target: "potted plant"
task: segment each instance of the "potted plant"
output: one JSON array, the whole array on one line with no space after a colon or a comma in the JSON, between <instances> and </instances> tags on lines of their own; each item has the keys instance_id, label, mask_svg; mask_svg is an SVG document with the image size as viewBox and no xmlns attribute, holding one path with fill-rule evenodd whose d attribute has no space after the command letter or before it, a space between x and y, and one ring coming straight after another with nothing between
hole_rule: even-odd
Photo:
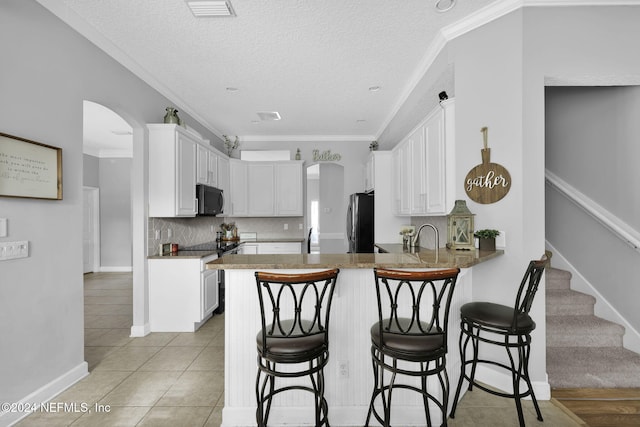
<instances>
[{"instance_id":1,"label":"potted plant","mask_svg":"<svg viewBox=\"0 0 640 427\"><path fill-rule=\"evenodd\" d=\"M479 249L483 251L495 251L495 238L501 233L497 230L491 229L484 229L480 230L477 230L474 234L475 237L479 239Z\"/></svg>"}]
</instances>

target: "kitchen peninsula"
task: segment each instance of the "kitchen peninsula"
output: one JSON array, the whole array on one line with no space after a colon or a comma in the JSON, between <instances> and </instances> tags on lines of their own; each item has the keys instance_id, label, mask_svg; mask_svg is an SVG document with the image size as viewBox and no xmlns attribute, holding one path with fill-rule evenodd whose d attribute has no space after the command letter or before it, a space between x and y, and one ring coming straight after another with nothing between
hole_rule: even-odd
<instances>
[{"instance_id":1,"label":"kitchen peninsula","mask_svg":"<svg viewBox=\"0 0 640 427\"><path fill-rule=\"evenodd\" d=\"M333 426L346 426L363 425L367 413L373 381L370 350L370 327L377 320L375 284L372 271L373 267L409 269L444 268L461 267L452 302L450 318L452 331L458 331L460 305L471 300L472 266L504 254L502 250L488 252L472 251L452 251L442 248L437 251L420 248L414 253L402 250L402 245L378 245L379 249L388 253L324 254L296 254L232 255L207 263L206 269L224 269L226 276L225 347L225 394L222 427L230 427L255 425L255 385L257 369L256 358L256 334L260 327L260 312L256 292L255 271L276 271L282 273L301 273L331 268L340 268L332 308L329 328L330 358L325 370L325 393L329 406L329 419ZM314 425L312 394L293 391L275 396L270 419L271 425ZM422 399L399 388L394 394L395 425L424 425ZM450 378L458 378L460 370L460 362L457 350L458 333L453 332L448 337L449 352L446 369Z\"/></svg>"}]
</instances>

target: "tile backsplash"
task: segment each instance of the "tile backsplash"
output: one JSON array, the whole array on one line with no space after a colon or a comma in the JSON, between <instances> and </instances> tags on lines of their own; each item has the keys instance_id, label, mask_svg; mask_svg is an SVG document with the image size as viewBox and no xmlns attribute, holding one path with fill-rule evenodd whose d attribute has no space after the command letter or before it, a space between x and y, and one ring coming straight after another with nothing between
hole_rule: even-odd
<instances>
[{"instance_id":1,"label":"tile backsplash","mask_svg":"<svg viewBox=\"0 0 640 427\"><path fill-rule=\"evenodd\" d=\"M222 223L235 222L239 232L256 232L258 238L306 238L306 230L300 228L300 223L304 227L304 217L260 218L205 217L196 217L194 218L149 218L148 225L148 255L157 255L159 243L176 243L180 246L187 246L214 241ZM157 230L160 234L160 239L156 239ZM289 229L284 230L286 223Z\"/></svg>"}]
</instances>

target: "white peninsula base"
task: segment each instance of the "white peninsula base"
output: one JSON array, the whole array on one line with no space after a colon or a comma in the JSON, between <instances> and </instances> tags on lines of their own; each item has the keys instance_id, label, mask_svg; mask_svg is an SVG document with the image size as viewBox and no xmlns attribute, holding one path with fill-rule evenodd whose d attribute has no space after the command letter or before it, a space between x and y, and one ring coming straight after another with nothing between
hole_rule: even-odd
<instances>
[{"instance_id":1,"label":"white peninsula base","mask_svg":"<svg viewBox=\"0 0 640 427\"><path fill-rule=\"evenodd\" d=\"M329 419L332 426L363 426L366 417L373 385L373 376L370 348L370 327L377 319L377 305L373 273L371 268L342 268L338 278L331 312L329 340L330 357L324 372L326 384L325 395L329 405ZM225 405L223 411L222 427L256 426L256 399L255 390L257 367L256 335L260 327L260 312L254 273L252 269L227 269L226 275L225 350ZM459 310L461 305L471 300L471 268L461 269L454 293L450 314L447 367L452 398L460 372L460 360L458 348L459 328ZM277 396L274 400L269 421L270 426L313 426L313 400L310 393L291 391ZM392 425L421 426L425 424L422 399L418 394L399 389L393 393ZM286 270L261 269L261 271L276 271L282 273L301 273L321 270L322 269ZM433 407L432 414L435 425L441 422L438 409ZM429 378L429 386L438 391L437 378ZM408 381L407 377L398 377L397 382ZM295 378L293 382L309 381L304 378Z\"/></svg>"}]
</instances>

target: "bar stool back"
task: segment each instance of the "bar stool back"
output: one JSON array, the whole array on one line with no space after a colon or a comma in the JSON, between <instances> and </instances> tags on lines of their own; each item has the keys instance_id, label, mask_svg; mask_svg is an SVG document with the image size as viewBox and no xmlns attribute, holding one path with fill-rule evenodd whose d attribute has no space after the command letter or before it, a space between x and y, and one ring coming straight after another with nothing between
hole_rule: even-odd
<instances>
[{"instance_id":1,"label":"bar stool back","mask_svg":"<svg viewBox=\"0 0 640 427\"><path fill-rule=\"evenodd\" d=\"M441 410L443 425L446 425L446 414L448 405L449 383L446 371L447 337L448 318L452 295L459 272L458 268L441 270L417 271L374 269L378 307L378 321L371 328L371 350L374 375L374 387L365 426L368 426L372 415L384 426L390 426L393 389L401 388L416 391L422 395L427 425L431 427L432 423L428 403L433 402ZM442 391L442 402L427 391L427 379L428 375L437 375ZM421 378L421 386L395 383L397 373ZM385 371L391 374L390 384L384 385ZM375 404L377 400L381 401L383 414L379 414Z\"/></svg>"},{"instance_id":2,"label":"bar stool back","mask_svg":"<svg viewBox=\"0 0 640 427\"><path fill-rule=\"evenodd\" d=\"M450 417L454 419L456 407L464 379L469 381L469 392L475 386L491 394L514 399L520 426L525 426L521 402L521 398L531 395L539 422L543 420L530 380L528 367L531 339L530 333L535 329L536 325L529 313L547 261L543 259L530 261L518 290L515 303L513 307L487 302L472 302L461 306L461 329L460 340L461 372ZM490 389L475 381L476 367L478 363L484 363L500 367L509 371L512 377L513 393L506 393ZM500 346L506 349L509 360L509 365L497 361L478 359L479 342ZM467 361L466 352L470 340L473 348L473 358ZM526 381L527 389L520 392L520 380ZM471 365L470 374L466 373L466 365Z\"/></svg>"},{"instance_id":3,"label":"bar stool back","mask_svg":"<svg viewBox=\"0 0 640 427\"><path fill-rule=\"evenodd\" d=\"M339 269L301 274L288 274L255 272L261 313L261 328L256 337L258 357L258 372L256 380L256 390L257 408L256 417L258 426L266 426L270 412L273 396L288 390L305 390L314 394L315 406L315 426L328 426L328 406L324 394L324 381L323 368L327 363L329 355L329 340L328 329L331 304ZM287 378L310 376L311 386L299 385L291 385L275 389L275 377Z\"/></svg>"}]
</instances>

